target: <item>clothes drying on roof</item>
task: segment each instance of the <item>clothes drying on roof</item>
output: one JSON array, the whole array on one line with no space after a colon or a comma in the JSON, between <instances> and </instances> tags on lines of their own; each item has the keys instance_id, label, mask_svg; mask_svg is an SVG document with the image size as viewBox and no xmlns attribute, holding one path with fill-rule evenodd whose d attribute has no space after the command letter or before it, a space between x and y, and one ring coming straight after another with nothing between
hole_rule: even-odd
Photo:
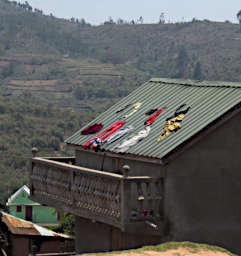
<instances>
[{"instance_id":1,"label":"clothes drying on roof","mask_svg":"<svg viewBox=\"0 0 241 256\"><path fill-rule=\"evenodd\" d=\"M131 133L134 129L135 128L131 125L128 125L128 126L120 128L118 131L113 134L107 139L103 142L109 144L114 142L122 137L127 134Z\"/></svg>"},{"instance_id":2,"label":"clothes drying on roof","mask_svg":"<svg viewBox=\"0 0 241 256\"><path fill-rule=\"evenodd\" d=\"M96 150L94 151L98 151L101 150L101 146L103 143L100 138L96 138L96 139L90 142L90 145L91 149Z\"/></svg>"},{"instance_id":3,"label":"clothes drying on roof","mask_svg":"<svg viewBox=\"0 0 241 256\"><path fill-rule=\"evenodd\" d=\"M151 129L150 126L147 126L136 135L130 138L125 140L119 144L114 147L113 150L114 151L118 153L123 153L127 151L130 147L135 145L141 141L149 135Z\"/></svg>"},{"instance_id":4,"label":"clothes drying on roof","mask_svg":"<svg viewBox=\"0 0 241 256\"><path fill-rule=\"evenodd\" d=\"M189 111L191 107L189 105L186 109L182 109L186 106L188 105L185 104L183 104L179 106L176 110L174 114L166 119L166 121L167 121L176 117L180 115L180 114L184 114L184 115Z\"/></svg>"},{"instance_id":5,"label":"clothes drying on roof","mask_svg":"<svg viewBox=\"0 0 241 256\"><path fill-rule=\"evenodd\" d=\"M132 111L128 114L125 115L124 118L127 118L131 116L136 112L137 112L140 107L140 106L143 104L139 102L134 104L133 105L133 109L134 107L133 111Z\"/></svg>"},{"instance_id":6,"label":"clothes drying on roof","mask_svg":"<svg viewBox=\"0 0 241 256\"><path fill-rule=\"evenodd\" d=\"M125 105L125 106L120 108L120 109L115 112L118 113L119 113L123 111L129 107L130 106L132 105L130 104L129 104Z\"/></svg>"},{"instance_id":7,"label":"clothes drying on roof","mask_svg":"<svg viewBox=\"0 0 241 256\"><path fill-rule=\"evenodd\" d=\"M154 109L151 109L144 114L148 116L154 114L158 109L158 108Z\"/></svg>"},{"instance_id":8,"label":"clothes drying on roof","mask_svg":"<svg viewBox=\"0 0 241 256\"><path fill-rule=\"evenodd\" d=\"M103 127L104 126L100 123L95 123L97 124L94 124L86 128L82 131L81 130L81 135L85 135L94 134L101 130Z\"/></svg>"},{"instance_id":9,"label":"clothes drying on roof","mask_svg":"<svg viewBox=\"0 0 241 256\"><path fill-rule=\"evenodd\" d=\"M181 123L184 117L184 114L179 114L177 117L173 118L170 120L168 120L164 126L164 130L162 134L158 137L157 141L159 142L160 141L171 134L173 132L174 132L178 131L181 127Z\"/></svg>"},{"instance_id":10,"label":"clothes drying on roof","mask_svg":"<svg viewBox=\"0 0 241 256\"><path fill-rule=\"evenodd\" d=\"M155 114L150 118L144 122L144 125L152 125L157 117L161 114L161 112L167 107L164 107L162 108L155 113L157 114Z\"/></svg>"},{"instance_id":11,"label":"clothes drying on roof","mask_svg":"<svg viewBox=\"0 0 241 256\"><path fill-rule=\"evenodd\" d=\"M98 137L101 141L102 142L107 138L113 134L119 129L127 122L123 121L117 121L117 122L99 134L90 140L85 143L82 147L85 149L90 146L91 150L92 149L94 148L93 144L91 144L91 142L96 140Z\"/></svg>"}]
</instances>

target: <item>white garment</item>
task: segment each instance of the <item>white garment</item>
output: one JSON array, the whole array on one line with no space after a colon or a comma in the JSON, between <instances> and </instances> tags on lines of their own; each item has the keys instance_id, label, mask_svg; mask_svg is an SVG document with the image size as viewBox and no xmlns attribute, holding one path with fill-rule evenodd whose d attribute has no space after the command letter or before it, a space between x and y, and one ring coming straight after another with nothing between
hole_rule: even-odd
<instances>
[{"instance_id":1,"label":"white garment","mask_svg":"<svg viewBox=\"0 0 241 256\"><path fill-rule=\"evenodd\" d=\"M127 134L133 131L134 127L131 125L129 125L129 126L121 128L117 131L104 141L104 144L106 141L108 145L109 144L117 140Z\"/></svg>"},{"instance_id":2,"label":"white garment","mask_svg":"<svg viewBox=\"0 0 241 256\"><path fill-rule=\"evenodd\" d=\"M136 144L142 140L149 135L151 128L152 127L148 126L144 128L146 129L141 130L138 134L126 140L125 140L121 143L116 145L112 150L118 153L122 153L126 151L132 146Z\"/></svg>"}]
</instances>

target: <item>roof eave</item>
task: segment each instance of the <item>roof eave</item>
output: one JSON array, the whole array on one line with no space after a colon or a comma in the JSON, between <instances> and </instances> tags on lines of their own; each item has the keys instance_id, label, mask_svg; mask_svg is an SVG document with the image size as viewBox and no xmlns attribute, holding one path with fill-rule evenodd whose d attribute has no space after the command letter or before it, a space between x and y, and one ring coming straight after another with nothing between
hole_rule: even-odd
<instances>
[{"instance_id":1,"label":"roof eave","mask_svg":"<svg viewBox=\"0 0 241 256\"><path fill-rule=\"evenodd\" d=\"M147 156L143 155L139 155L130 153L117 153L107 150L103 152L96 152L92 150L88 150L89 153L94 154L104 155L116 158L120 158L128 160L140 161L145 162L149 162L157 164L163 164L162 159L155 157ZM86 151L86 149L83 149L81 145L78 145L70 143L66 143L67 146L72 149L80 151Z\"/></svg>"}]
</instances>

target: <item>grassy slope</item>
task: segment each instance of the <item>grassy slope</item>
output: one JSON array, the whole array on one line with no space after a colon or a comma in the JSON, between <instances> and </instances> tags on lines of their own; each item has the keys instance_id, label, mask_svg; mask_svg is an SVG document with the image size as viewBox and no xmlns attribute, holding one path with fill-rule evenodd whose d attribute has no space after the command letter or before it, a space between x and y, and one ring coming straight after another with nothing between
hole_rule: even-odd
<instances>
[{"instance_id":1,"label":"grassy slope","mask_svg":"<svg viewBox=\"0 0 241 256\"><path fill-rule=\"evenodd\" d=\"M165 251L172 249L177 249L180 247L186 247L192 249L195 253L195 251L198 252L198 250L207 250L217 252L221 252L226 253L231 256L236 256L224 248L223 248L216 246L209 245L205 244L201 244L189 242L168 242L170 243L166 243L156 246L151 246L143 247L140 251L144 250L145 251L150 250L162 252Z\"/></svg>"},{"instance_id":2,"label":"grassy slope","mask_svg":"<svg viewBox=\"0 0 241 256\"><path fill-rule=\"evenodd\" d=\"M189 242L169 242L167 243L162 244L155 246L146 246L142 248L136 250L132 250L115 252L111 252L111 256L113 254L118 254L134 252L136 253L146 251L151 251L164 252L170 250L177 249L180 247L182 247L190 249L195 253L196 253L200 250L204 250L217 252L221 252L225 253L230 256L238 256L234 254L225 249L221 248L221 247L204 244L201 244ZM110 253L98 253L92 255L96 255L100 256L103 255L107 255ZM87 255L91 255L93 254L89 254Z\"/></svg>"}]
</instances>

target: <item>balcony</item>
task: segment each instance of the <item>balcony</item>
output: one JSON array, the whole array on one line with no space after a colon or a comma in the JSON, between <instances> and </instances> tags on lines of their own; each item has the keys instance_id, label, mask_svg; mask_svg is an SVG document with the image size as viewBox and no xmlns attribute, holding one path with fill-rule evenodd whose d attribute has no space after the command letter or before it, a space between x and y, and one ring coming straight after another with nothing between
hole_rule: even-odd
<instances>
[{"instance_id":1,"label":"balcony","mask_svg":"<svg viewBox=\"0 0 241 256\"><path fill-rule=\"evenodd\" d=\"M125 232L132 232L136 233L140 231L152 235L162 235L163 231L163 190L162 179L145 176L138 177L128 176L129 172L128 168L124 166L123 175L119 175L108 172L100 171L86 168L75 165L75 158L33 158L31 162L30 178L31 184L31 199L40 203L60 209L78 216L110 225L118 228Z\"/></svg>"}]
</instances>

